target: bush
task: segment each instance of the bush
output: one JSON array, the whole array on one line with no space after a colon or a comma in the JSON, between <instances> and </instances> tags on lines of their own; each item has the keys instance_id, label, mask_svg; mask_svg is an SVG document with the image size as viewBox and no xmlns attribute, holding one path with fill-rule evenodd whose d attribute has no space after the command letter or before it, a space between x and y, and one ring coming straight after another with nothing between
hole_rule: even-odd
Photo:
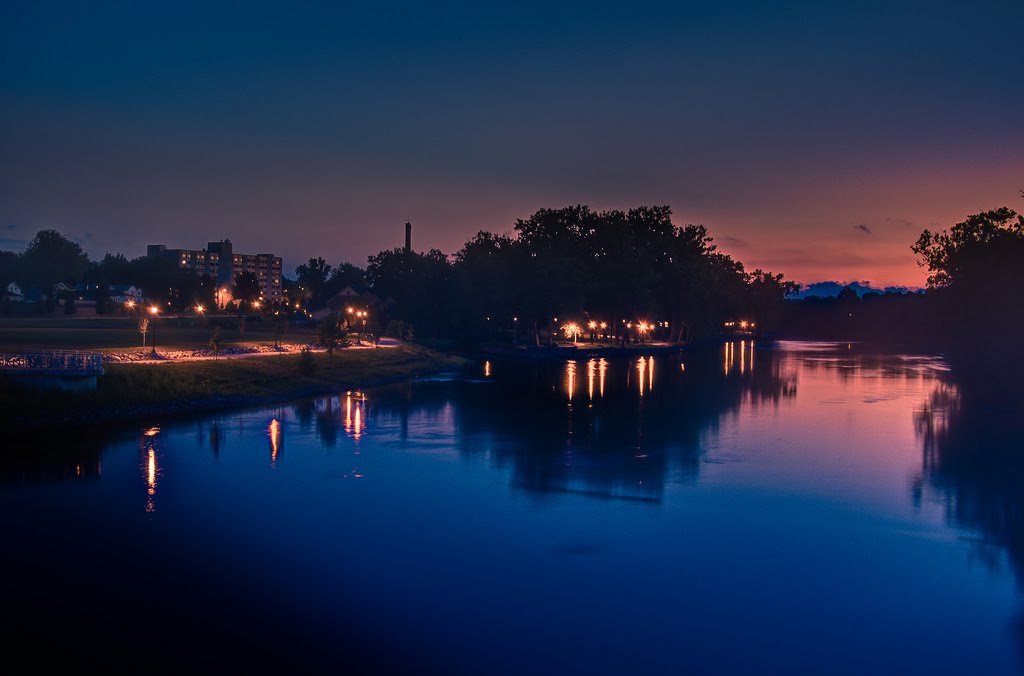
<instances>
[{"instance_id":1,"label":"bush","mask_svg":"<svg viewBox=\"0 0 1024 676\"><path fill-rule=\"evenodd\" d=\"M310 376L314 374L316 369L316 364L315 359L310 349L304 346L300 351L297 362L297 369L300 374L306 376Z\"/></svg>"},{"instance_id":2,"label":"bush","mask_svg":"<svg viewBox=\"0 0 1024 676\"><path fill-rule=\"evenodd\" d=\"M389 321L385 334L390 337L409 342L413 341L415 337L412 325L398 319Z\"/></svg>"},{"instance_id":3,"label":"bush","mask_svg":"<svg viewBox=\"0 0 1024 676\"><path fill-rule=\"evenodd\" d=\"M214 327L209 343L210 348L215 355L219 354L222 340L222 332L221 327L218 325Z\"/></svg>"}]
</instances>

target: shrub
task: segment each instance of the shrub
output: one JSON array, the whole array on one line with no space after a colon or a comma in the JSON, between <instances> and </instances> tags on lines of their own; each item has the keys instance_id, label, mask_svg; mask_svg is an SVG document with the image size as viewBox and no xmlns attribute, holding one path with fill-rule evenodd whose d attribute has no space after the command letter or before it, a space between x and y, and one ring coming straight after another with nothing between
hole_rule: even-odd
<instances>
[{"instance_id":1,"label":"shrub","mask_svg":"<svg viewBox=\"0 0 1024 676\"><path fill-rule=\"evenodd\" d=\"M297 362L297 369L300 374L306 376L312 376L316 369L316 364L315 359L309 347L303 346L300 351Z\"/></svg>"}]
</instances>

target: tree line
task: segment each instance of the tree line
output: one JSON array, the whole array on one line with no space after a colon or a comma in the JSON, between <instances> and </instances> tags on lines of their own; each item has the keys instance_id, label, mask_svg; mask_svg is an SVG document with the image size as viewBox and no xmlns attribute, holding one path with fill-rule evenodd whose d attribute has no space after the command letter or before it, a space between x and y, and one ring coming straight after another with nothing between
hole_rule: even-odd
<instances>
[{"instance_id":1,"label":"tree line","mask_svg":"<svg viewBox=\"0 0 1024 676\"><path fill-rule=\"evenodd\" d=\"M371 291L378 305L378 320L414 326L420 336L453 337L469 341L504 337L538 344L544 342L568 320L605 325L599 332L614 341L637 340L637 326L647 326L661 338L674 341L693 341L717 336L728 321L747 317L759 333L772 329L783 316L785 296L798 288L778 274L757 270L747 273L742 263L719 251L703 225L675 225L668 206L598 211L582 205L540 210L516 222L511 233L478 232L451 256L435 248L422 253L395 248L370 256L365 271L346 264L335 269L318 258L298 267L298 282L317 304L347 285Z\"/></svg>"},{"instance_id":2,"label":"tree line","mask_svg":"<svg viewBox=\"0 0 1024 676\"><path fill-rule=\"evenodd\" d=\"M411 334L465 340L510 339L539 344L551 338L567 320L603 325L597 332L615 341L636 340L640 321L661 339L687 343L716 337L733 320L748 320L755 333L842 339L896 338L917 344L969 344L980 335L1024 337L1024 278L1018 273L1024 258L1024 217L1005 207L973 215L943 232L924 231L912 248L930 273L928 293L858 297L850 291L835 299L785 300L798 286L781 275L761 270L746 271L742 263L719 251L704 225L675 225L669 206L598 211L581 205L541 210L515 222L510 233L479 232L451 255L436 249L420 252L394 248L370 256L365 269L346 262L332 266L319 256L296 268L296 280L284 280L292 311L297 300L310 309L323 306L344 287L352 287L371 311L368 326L373 334L390 325L400 338ZM101 260L91 262L80 246L52 229L39 232L23 253L0 252L0 281L15 281L47 290L60 280L101 285L127 281L143 288L149 298L179 310L198 303L213 305L214 281L178 267L174 261L107 253ZM259 293L254 280L238 279L236 299Z\"/></svg>"}]
</instances>

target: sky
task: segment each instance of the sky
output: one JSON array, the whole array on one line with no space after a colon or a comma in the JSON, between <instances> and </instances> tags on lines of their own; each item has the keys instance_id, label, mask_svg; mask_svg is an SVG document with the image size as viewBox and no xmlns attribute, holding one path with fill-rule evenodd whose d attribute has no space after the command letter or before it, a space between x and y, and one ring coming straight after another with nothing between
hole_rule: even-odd
<instances>
[{"instance_id":1,"label":"sky","mask_svg":"<svg viewBox=\"0 0 1024 676\"><path fill-rule=\"evenodd\" d=\"M1005 205L1024 212L1024 61L1018 49L1024 2L768 3L339 3L6 2L0 6L0 249L19 249L41 228L55 228L76 239L95 258L108 251L142 256L148 243L195 249L228 236L239 252L282 254L287 271L310 256L365 265L365 256L403 244L405 221L413 222L413 248L453 252L480 229L504 232L539 208L584 204L599 209L671 204L677 224L703 223L726 254L800 282L864 280L878 286L925 284L910 247L924 228L948 227L972 213Z\"/></svg>"}]
</instances>

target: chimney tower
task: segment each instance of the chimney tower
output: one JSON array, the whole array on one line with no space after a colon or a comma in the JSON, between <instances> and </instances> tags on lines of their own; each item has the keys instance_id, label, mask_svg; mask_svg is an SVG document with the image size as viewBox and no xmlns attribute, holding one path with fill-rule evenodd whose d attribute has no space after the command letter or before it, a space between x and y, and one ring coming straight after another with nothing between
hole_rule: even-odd
<instances>
[{"instance_id":1,"label":"chimney tower","mask_svg":"<svg viewBox=\"0 0 1024 676\"><path fill-rule=\"evenodd\" d=\"M406 222L405 227L405 245L404 249L406 253L411 252L411 234L412 226L410 222Z\"/></svg>"}]
</instances>

